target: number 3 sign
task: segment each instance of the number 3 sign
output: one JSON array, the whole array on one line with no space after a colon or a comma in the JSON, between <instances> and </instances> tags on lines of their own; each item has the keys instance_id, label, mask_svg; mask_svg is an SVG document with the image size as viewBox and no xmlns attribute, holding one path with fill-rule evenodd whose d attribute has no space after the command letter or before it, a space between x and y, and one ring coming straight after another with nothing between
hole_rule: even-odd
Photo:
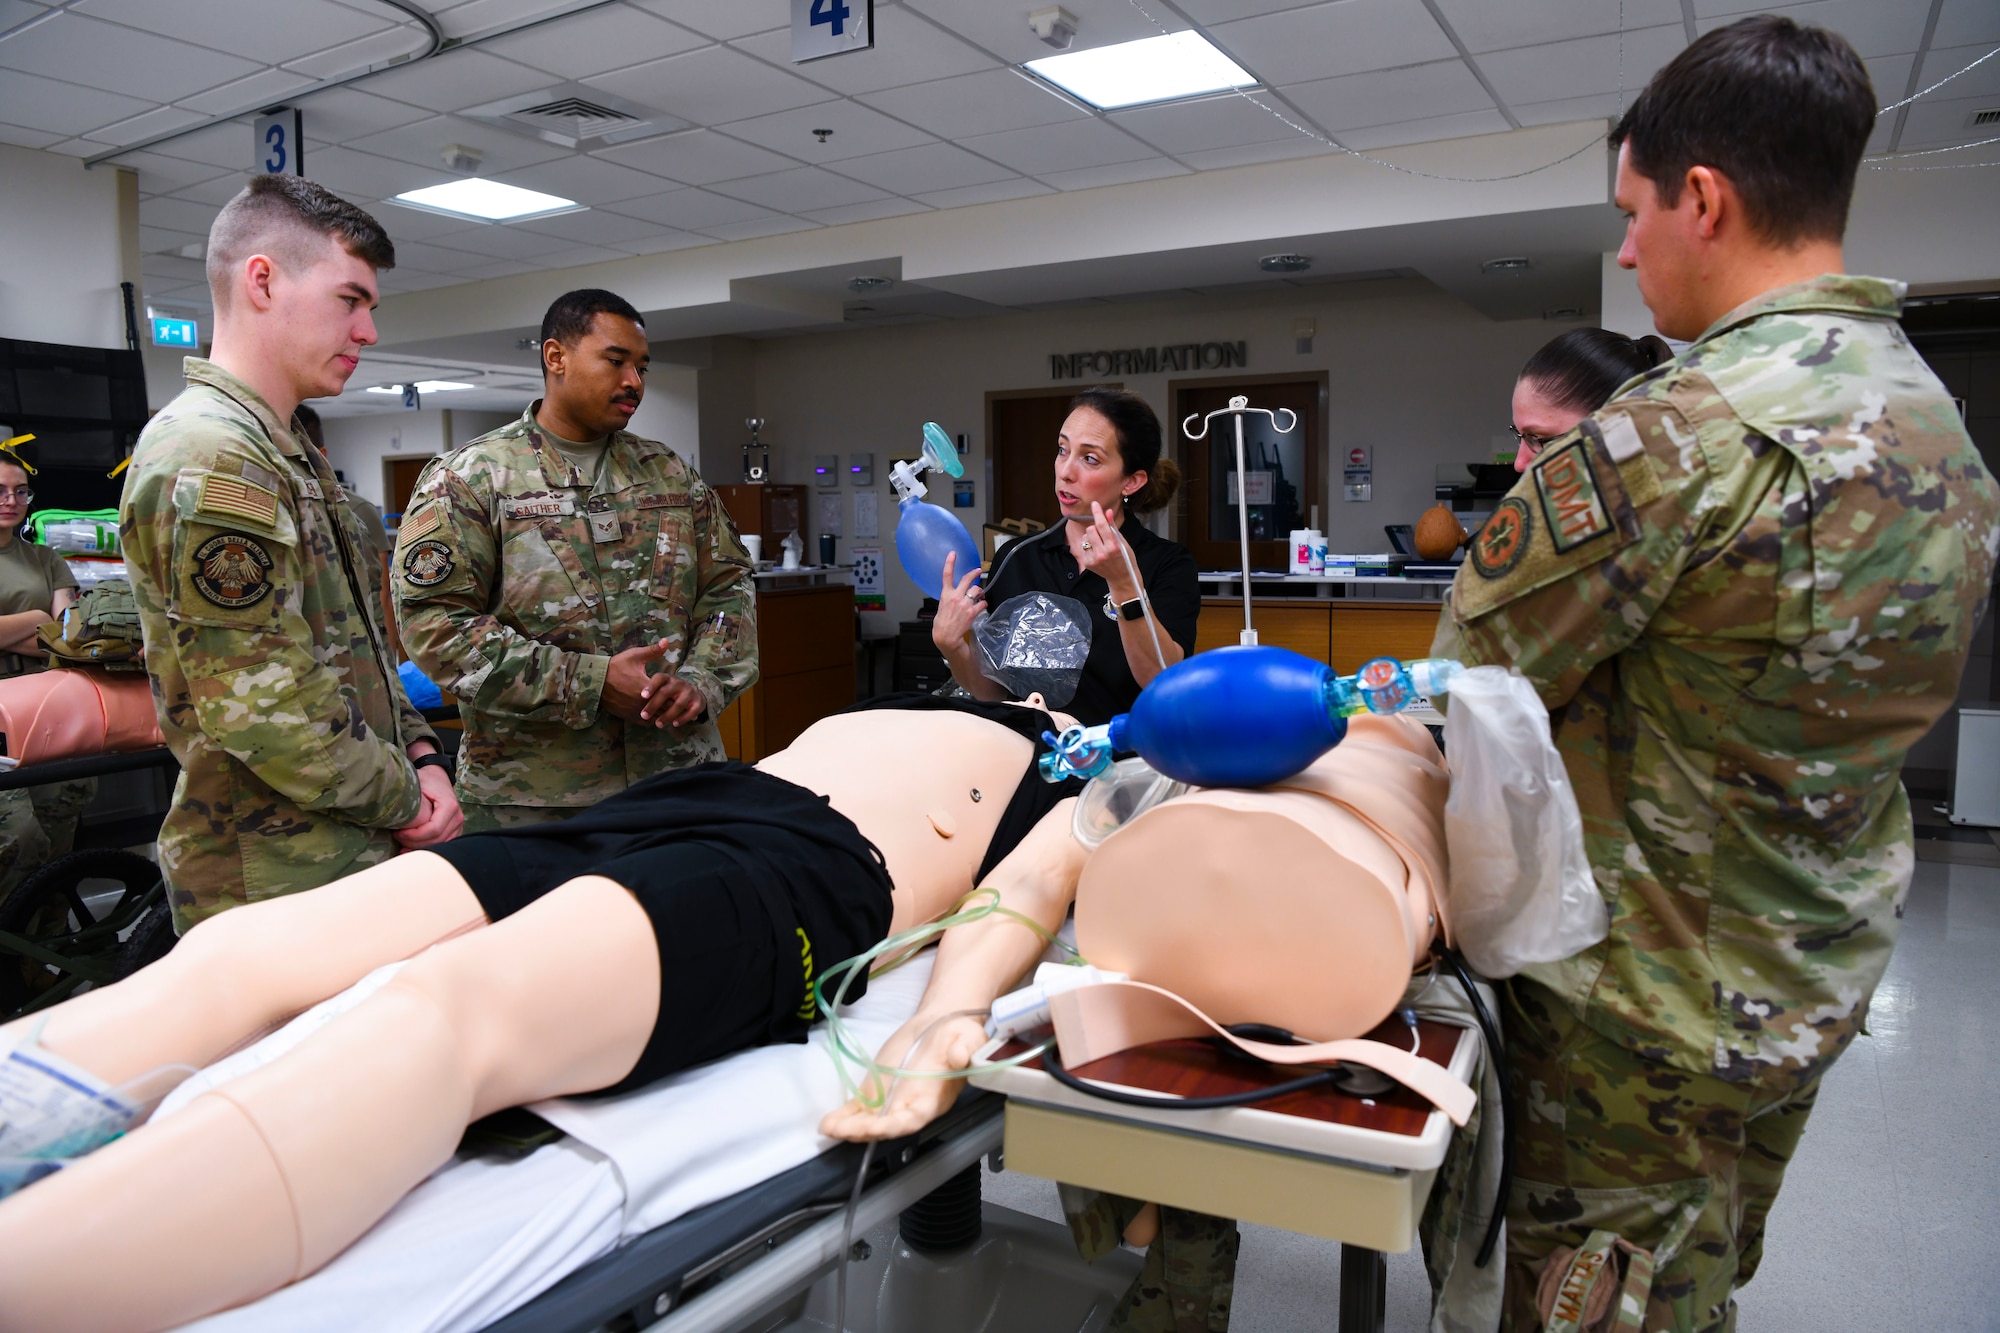
<instances>
[{"instance_id":1,"label":"number 3 sign","mask_svg":"<svg viewBox=\"0 0 2000 1333\"><path fill-rule=\"evenodd\" d=\"M793 61L798 63L873 47L872 0L791 0Z\"/></svg>"},{"instance_id":2,"label":"number 3 sign","mask_svg":"<svg viewBox=\"0 0 2000 1333\"><path fill-rule=\"evenodd\" d=\"M302 113L298 109L282 107L260 115L255 122L256 141L255 146L254 170L261 174L290 174L303 177Z\"/></svg>"}]
</instances>

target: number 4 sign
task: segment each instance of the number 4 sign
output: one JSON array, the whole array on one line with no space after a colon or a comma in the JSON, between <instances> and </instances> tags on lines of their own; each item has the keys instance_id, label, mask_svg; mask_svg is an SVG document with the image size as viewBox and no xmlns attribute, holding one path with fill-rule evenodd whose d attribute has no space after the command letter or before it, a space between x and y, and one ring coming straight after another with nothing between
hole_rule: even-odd
<instances>
[{"instance_id":1,"label":"number 4 sign","mask_svg":"<svg viewBox=\"0 0 2000 1333\"><path fill-rule=\"evenodd\" d=\"M799 63L873 47L872 0L791 0L793 61Z\"/></svg>"}]
</instances>

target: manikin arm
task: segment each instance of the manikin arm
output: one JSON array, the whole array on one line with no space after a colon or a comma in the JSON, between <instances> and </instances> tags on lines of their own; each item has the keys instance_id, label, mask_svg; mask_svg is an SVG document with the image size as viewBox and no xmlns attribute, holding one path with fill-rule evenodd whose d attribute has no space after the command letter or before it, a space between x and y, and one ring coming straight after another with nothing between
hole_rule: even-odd
<instances>
[{"instance_id":1,"label":"manikin arm","mask_svg":"<svg viewBox=\"0 0 2000 1333\"><path fill-rule=\"evenodd\" d=\"M941 938L930 982L916 1013L880 1048L878 1063L918 1070L965 1069L986 1038L982 1019L994 1000L1033 968L1045 949L1044 939L1018 921L998 913L948 931ZM1059 803L985 879L980 887L998 890L1002 906L1030 918L1052 933L1060 927L1072 902L1088 851L1071 835L1075 799ZM949 1108L956 1099L962 1079L902 1079L879 1114L855 1099L828 1114L820 1124L822 1134L852 1140L897 1138L916 1131Z\"/></svg>"}]
</instances>

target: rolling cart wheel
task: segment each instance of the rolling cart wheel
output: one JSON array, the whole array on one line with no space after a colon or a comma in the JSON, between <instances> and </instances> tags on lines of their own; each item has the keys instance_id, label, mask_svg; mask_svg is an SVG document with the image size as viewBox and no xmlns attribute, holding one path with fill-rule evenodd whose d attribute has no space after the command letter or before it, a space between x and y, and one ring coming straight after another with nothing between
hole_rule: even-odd
<instances>
[{"instance_id":1,"label":"rolling cart wheel","mask_svg":"<svg viewBox=\"0 0 2000 1333\"><path fill-rule=\"evenodd\" d=\"M100 848L77 851L49 862L20 883L0 904L0 932L15 939L0 938L0 1018L57 1003L84 985L114 981L124 935L154 906L166 902L159 867L142 857L120 849ZM109 879L121 886L115 898L92 905L85 902L79 887L85 879Z\"/></svg>"},{"instance_id":2,"label":"rolling cart wheel","mask_svg":"<svg viewBox=\"0 0 2000 1333\"><path fill-rule=\"evenodd\" d=\"M122 945L114 966L115 980L123 980L145 967L165 957L177 943L170 905L164 896L145 911Z\"/></svg>"}]
</instances>

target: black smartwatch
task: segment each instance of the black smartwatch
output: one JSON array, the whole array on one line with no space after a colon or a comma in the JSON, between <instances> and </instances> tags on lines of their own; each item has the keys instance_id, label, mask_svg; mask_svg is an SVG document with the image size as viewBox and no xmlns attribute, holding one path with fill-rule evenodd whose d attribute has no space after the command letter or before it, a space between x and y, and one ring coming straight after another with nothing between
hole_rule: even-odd
<instances>
[{"instance_id":1,"label":"black smartwatch","mask_svg":"<svg viewBox=\"0 0 2000 1333\"><path fill-rule=\"evenodd\" d=\"M1121 619L1131 621L1140 620L1145 616L1147 608L1146 600L1143 594L1139 597L1123 603L1114 602L1112 594L1107 592L1104 599L1104 613L1107 618L1116 621Z\"/></svg>"},{"instance_id":2,"label":"black smartwatch","mask_svg":"<svg viewBox=\"0 0 2000 1333\"><path fill-rule=\"evenodd\" d=\"M441 751L434 751L423 756L412 758L411 763L413 768L420 769L427 767L436 767L451 771L453 767L450 757Z\"/></svg>"}]
</instances>

